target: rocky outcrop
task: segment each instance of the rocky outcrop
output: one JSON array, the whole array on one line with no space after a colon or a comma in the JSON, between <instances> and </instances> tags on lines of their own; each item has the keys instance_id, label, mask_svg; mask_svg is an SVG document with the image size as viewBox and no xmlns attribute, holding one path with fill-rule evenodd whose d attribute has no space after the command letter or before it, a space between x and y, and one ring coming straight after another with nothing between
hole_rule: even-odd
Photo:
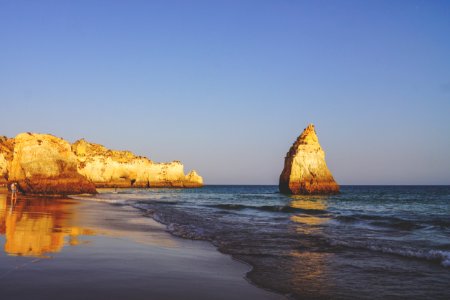
<instances>
[{"instance_id":1,"label":"rocky outcrop","mask_svg":"<svg viewBox=\"0 0 450 300\"><path fill-rule=\"evenodd\" d=\"M339 192L339 186L335 181L325 162L325 154L320 145L313 124L309 124L291 147L285 158L284 168L280 176L279 185L280 192L288 194L331 194Z\"/></svg>"},{"instance_id":2,"label":"rocky outcrop","mask_svg":"<svg viewBox=\"0 0 450 300\"><path fill-rule=\"evenodd\" d=\"M71 145L66 140L45 134L23 133L13 138L0 137L0 185L13 182L17 182L21 191L34 194L54 194L59 195L89 193L96 193L95 187L199 187L203 186L203 179L194 170L185 176L183 165L178 161L166 163L156 163L145 157L135 155L131 152L111 150L101 145L88 142L82 139Z\"/></svg>"},{"instance_id":3,"label":"rocky outcrop","mask_svg":"<svg viewBox=\"0 0 450 300\"><path fill-rule=\"evenodd\" d=\"M72 146L72 150L76 155L78 162L78 172L89 179L98 187L200 187L204 184L202 178L194 171L185 176L183 166L179 161L175 161L168 163L156 163L145 157L134 155L132 152L111 150L101 145L87 142L83 139L75 142Z\"/></svg>"},{"instance_id":4,"label":"rocky outcrop","mask_svg":"<svg viewBox=\"0 0 450 300\"><path fill-rule=\"evenodd\" d=\"M187 174L185 178L184 185L186 187L195 187L202 186L203 184L203 180L201 176L197 174L198 173L194 170L193 170Z\"/></svg>"},{"instance_id":5,"label":"rocky outcrop","mask_svg":"<svg viewBox=\"0 0 450 300\"><path fill-rule=\"evenodd\" d=\"M49 195L47 194L58 195L90 193L96 193L95 185L77 172L77 159L75 155L71 150L70 144L65 140L46 134L23 133L16 136L14 140L13 155L8 167L8 182L17 182L20 190L26 193Z\"/></svg>"},{"instance_id":6,"label":"rocky outcrop","mask_svg":"<svg viewBox=\"0 0 450 300\"><path fill-rule=\"evenodd\" d=\"M0 186L7 184L8 176L9 162L12 160L14 144L14 139L8 139L8 138L4 136L0 136Z\"/></svg>"}]
</instances>

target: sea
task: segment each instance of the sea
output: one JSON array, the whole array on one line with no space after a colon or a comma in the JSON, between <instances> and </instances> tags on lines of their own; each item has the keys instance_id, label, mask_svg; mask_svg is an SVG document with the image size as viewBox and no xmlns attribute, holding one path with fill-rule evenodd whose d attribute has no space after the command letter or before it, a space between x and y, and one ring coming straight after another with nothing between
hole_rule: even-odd
<instances>
[{"instance_id":1,"label":"sea","mask_svg":"<svg viewBox=\"0 0 450 300\"><path fill-rule=\"evenodd\" d=\"M263 288L281 293L292 299L450 299L450 186L341 186L341 194L325 196L284 195L279 193L278 186L211 186L195 189L123 189L118 191L106 190L95 196L96 200L109 202L113 205L131 206L139 209L141 213L165 225L168 231L175 236L187 239L210 241L220 251L252 266L246 278L252 283Z\"/></svg>"}]
</instances>

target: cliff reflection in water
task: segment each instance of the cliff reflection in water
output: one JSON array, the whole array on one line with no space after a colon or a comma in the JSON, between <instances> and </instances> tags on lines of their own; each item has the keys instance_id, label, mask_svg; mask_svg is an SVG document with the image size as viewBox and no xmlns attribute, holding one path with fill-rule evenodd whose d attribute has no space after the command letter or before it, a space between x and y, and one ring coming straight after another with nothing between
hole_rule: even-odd
<instances>
[{"instance_id":1,"label":"cliff reflection in water","mask_svg":"<svg viewBox=\"0 0 450 300\"><path fill-rule=\"evenodd\" d=\"M55 253L61 251L65 244L66 237L70 245L78 245L78 235L94 235L92 230L80 228L72 225L74 218L76 218L74 206L77 204L68 199L25 198L19 196L15 203L11 199L9 195L4 194L0 194L0 234L5 236L5 240L4 251L10 255L29 256L36 256L41 257L49 253Z\"/></svg>"}]
</instances>

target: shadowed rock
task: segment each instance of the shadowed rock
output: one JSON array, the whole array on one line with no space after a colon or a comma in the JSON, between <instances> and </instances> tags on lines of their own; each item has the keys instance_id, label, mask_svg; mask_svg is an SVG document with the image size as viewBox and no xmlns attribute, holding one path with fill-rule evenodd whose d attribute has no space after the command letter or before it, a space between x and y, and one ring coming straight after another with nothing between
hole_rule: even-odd
<instances>
[{"instance_id":1,"label":"shadowed rock","mask_svg":"<svg viewBox=\"0 0 450 300\"><path fill-rule=\"evenodd\" d=\"M280 192L287 194L331 194L339 192L339 186L335 181L325 162L325 154L320 145L313 124L309 124L304 130L302 134L299 136L286 155L285 160L284 168L280 176L279 185Z\"/></svg>"}]
</instances>

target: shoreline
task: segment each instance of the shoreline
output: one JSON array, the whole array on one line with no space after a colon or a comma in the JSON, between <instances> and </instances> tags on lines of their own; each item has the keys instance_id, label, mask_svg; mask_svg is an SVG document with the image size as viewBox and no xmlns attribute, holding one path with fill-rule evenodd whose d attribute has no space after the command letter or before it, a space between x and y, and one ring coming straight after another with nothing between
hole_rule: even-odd
<instances>
[{"instance_id":1,"label":"shoreline","mask_svg":"<svg viewBox=\"0 0 450 300\"><path fill-rule=\"evenodd\" d=\"M250 265L220 251L208 241L193 241L174 236L167 232L165 226L150 218L140 214L137 208L95 201L66 198L38 198L20 195L15 206L8 205L9 197L0 189L1 242L5 250L0 256L0 271L2 295L16 299L52 299L59 298L63 292L65 299L116 299L127 297L134 299L232 299L286 299L285 297L257 286L244 275L252 270Z\"/></svg>"},{"instance_id":2,"label":"shoreline","mask_svg":"<svg viewBox=\"0 0 450 300\"><path fill-rule=\"evenodd\" d=\"M248 283L252 286L257 288L282 297L279 299L291 299L286 296L275 290L259 285L253 281L248 275L252 272L255 267L251 263L239 258L234 256L230 253L223 251L210 240L192 239L182 237L178 236L167 230L167 225L156 220L153 217L149 216L142 215L142 213L144 210L130 206L127 206L131 209L129 210L133 210L137 213L141 213L140 216L145 219L149 219L158 225L162 226L163 230L173 238L177 240L189 241L194 243L200 243L206 245L213 248L213 250L222 255L228 257L233 261L239 264L247 267L247 271L242 274L242 278Z\"/></svg>"}]
</instances>

